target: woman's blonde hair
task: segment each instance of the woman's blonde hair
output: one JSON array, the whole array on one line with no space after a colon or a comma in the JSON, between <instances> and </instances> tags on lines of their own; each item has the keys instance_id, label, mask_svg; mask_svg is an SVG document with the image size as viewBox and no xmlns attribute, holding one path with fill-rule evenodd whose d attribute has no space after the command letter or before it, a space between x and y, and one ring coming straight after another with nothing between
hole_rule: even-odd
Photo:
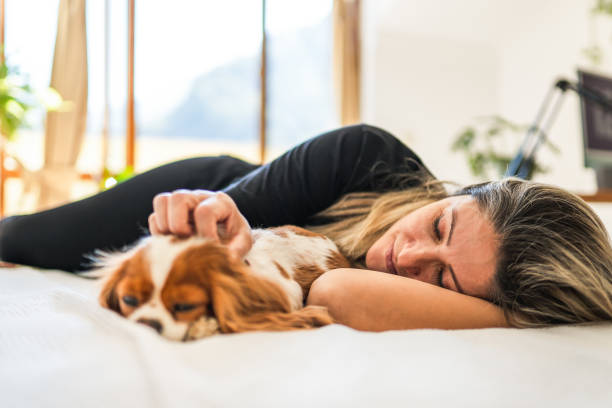
<instances>
[{"instance_id":1,"label":"woman's blonde hair","mask_svg":"<svg viewBox=\"0 0 612 408\"><path fill-rule=\"evenodd\" d=\"M308 226L309 229L327 236L335 242L342 253L357 266L364 267L365 256L369 248L395 223L407 214L426 205L449 196L443 183L434 179L426 171L403 175L403 184L412 186L401 190L382 192L371 192L351 193L344 196L329 208L315 215L312 219L316 224Z\"/></svg>"},{"instance_id":2,"label":"woman's blonde hair","mask_svg":"<svg viewBox=\"0 0 612 408\"><path fill-rule=\"evenodd\" d=\"M503 180L466 187L455 194L472 196L491 221L499 238L498 263L493 286L492 300L503 309L510 324L520 327L534 327L555 324L577 323L612 320L612 250L605 226L589 205L577 196L554 186L509 178Z\"/></svg>"},{"instance_id":3,"label":"woman's blonde hair","mask_svg":"<svg viewBox=\"0 0 612 408\"><path fill-rule=\"evenodd\" d=\"M498 260L490 299L503 309L509 323L517 327L535 327L555 324L588 322L612 320L612 250L605 227L590 206L577 196L556 187L512 178L469 186L452 195L471 195L492 223L498 238ZM408 213L435 201L448 197L444 184L424 175L409 176L413 182L416 176L422 178L416 186L405 190L380 193L355 193L346 195L331 207L313 217L318 225L309 228L324 234L335 241L343 253L358 266L364 266L365 255L374 242L380 238L388 228Z\"/></svg>"}]
</instances>

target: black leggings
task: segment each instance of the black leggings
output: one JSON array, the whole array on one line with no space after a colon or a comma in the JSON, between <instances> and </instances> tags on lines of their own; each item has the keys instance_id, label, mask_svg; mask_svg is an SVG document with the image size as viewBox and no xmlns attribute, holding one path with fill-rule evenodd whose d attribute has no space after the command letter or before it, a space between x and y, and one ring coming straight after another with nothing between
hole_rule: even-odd
<instances>
[{"instance_id":1,"label":"black leggings","mask_svg":"<svg viewBox=\"0 0 612 408\"><path fill-rule=\"evenodd\" d=\"M182 189L200 189L219 190L259 166L228 156L186 159L161 166L136 176L110 189L87 198L38 213L8 217L0 221L0 260L38 267L73 271L86 270L91 261L84 255L91 254L95 249L110 250L119 249L132 243L148 231L148 217L152 211L152 199L157 193Z\"/></svg>"}]
</instances>

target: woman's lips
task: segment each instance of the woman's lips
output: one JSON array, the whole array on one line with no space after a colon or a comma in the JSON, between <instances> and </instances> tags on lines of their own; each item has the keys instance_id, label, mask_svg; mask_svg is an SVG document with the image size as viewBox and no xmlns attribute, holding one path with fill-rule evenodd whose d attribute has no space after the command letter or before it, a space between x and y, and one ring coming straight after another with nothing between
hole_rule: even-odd
<instances>
[{"instance_id":1,"label":"woman's lips","mask_svg":"<svg viewBox=\"0 0 612 408\"><path fill-rule=\"evenodd\" d=\"M386 266L387 272L396 275L398 274L397 270L395 267L393 260L394 251L393 248L393 244L388 252L387 250L386 259Z\"/></svg>"}]
</instances>

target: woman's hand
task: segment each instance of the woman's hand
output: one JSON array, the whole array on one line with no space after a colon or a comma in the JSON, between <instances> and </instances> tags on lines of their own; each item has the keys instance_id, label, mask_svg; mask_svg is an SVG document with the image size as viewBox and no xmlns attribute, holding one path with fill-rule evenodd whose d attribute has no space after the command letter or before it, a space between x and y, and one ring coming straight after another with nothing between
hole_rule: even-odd
<instances>
[{"instance_id":1,"label":"woman's hand","mask_svg":"<svg viewBox=\"0 0 612 408\"><path fill-rule=\"evenodd\" d=\"M170 234L182 236L196 235L213 239L228 245L229 249L242 259L251 248L252 240L250 226L245 218L239 211L233 200L226 193L203 190L177 190L171 193L162 193L155 196L153 202L153 212L149 217L149 227L151 234L156 235Z\"/></svg>"}]
</instances>

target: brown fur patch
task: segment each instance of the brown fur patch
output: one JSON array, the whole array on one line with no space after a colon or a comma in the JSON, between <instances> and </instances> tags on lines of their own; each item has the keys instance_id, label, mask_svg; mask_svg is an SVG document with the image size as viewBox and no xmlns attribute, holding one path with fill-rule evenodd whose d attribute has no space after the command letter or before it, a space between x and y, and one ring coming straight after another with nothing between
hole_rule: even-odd
<instances>
[{"instance_id":1,"label":"brown fur patch","mask_svg":"<svg viewBox=\"0 0 612 408\"><path fill-rule=\"evenodd\" d=\"M326 260L326 266L329 270L333 269L344 268L350 268L351 264L341 253L337 251L333 251L328 256Z\"/></svg>"},{"instance_id":2,"label":"brown fur patch","mask_svg":"<svg viewBox=\"0 0 612 408\"><path fill-rule=\"evenodd\" d=\"M202 244L188 248L177 256L174 260L161 292L161 298L165 307L176 321L193 322L206 315L211 303L210 293L210 280L207 272L218 267L220 260L226 254L219 254L220 245L208 242ZM176 305L193 305L194 309L187 311L176 311Z\"/></svg>"},{"instance_id":3,"label":"brown fur patch","mask_svg":"<svg viewBox=\"0 0 612 408\"><path fill-rule=\"evenodd\" d=\"M222 333L229 333L259 330L281 331L312 328L322 326L333 322L325 308L308 308L292 311L288 298L281 288L267 279L254 275L244 263L231 255L225 246L210 242L187 250L177 259L172 269L172 275L167 282L167 287L183 284L197 285L206 289ZM164 288L163 299L170 298L170 289Z\"/></svg>"},{"instance_id":4,"label":"brown fur patch","mask_svg":"<svg viewBox=\"0 0 612 408\"><path fill-rule=\"evenodd\" d=\"M221 332L226 333L265 329L264 324L265 319L255 325L251 320L253 315L271 313L285 313L290 311L289 300L281 288L265 279L255 276L245 264L233 256L225 246L214 242L206 243L189 248L179 255L172 265L171 272L162 291L162 300L169 311L176 300L173 296L181 294L194 296L194 300L204 302L204 295L210 305L199 310L212 309L218 321ZM185 290L179 291L180 286Z\"/></svg>"},{"instance_id":5,"label":"brown fur patch","mask_svg":"<svg viewBox=\"0 0 612 408\"><path fill-rule=\"evenodd\" d=\"M109 278L104 285L99 298L100 304L104 307L111 309L124 316L128 316L136 309L121 301L124 296L131 296L137 298L140 304L147 301L150 297L153 291L153 285L149 271L149 267L144 246L134 250L133 254L119 265L111 274Z\"/></svg>"},{"instance_id":6,"label":"brown fur patch","mask_svg":"<svg viewBox=\"0 0 612 408\"><path fill-rule=\"evenodd\" d=\"M283 227L278 227L276 228L270 228L269 230L282 238L288 238L288 230Z\"/></svg>"},{"instance_id":7,"label":"brown fur patch","mask_svg":"<svg viewBox=\"0 0 612 408\"><path fill-rule=\"evenodd\" d=\"M292 225L286 225L274 228L269 229L282 237L287 237L287 232L291 232L295 234L308 237L312 237L325 238L325 236L321 234L316 233L303 228Z\"/></svg>"},{"instance_id":8,"label":"brown fur patch","mask_svg":"<svg viewBox=\"0 0 612 408\"><path fill-rule=\"evenodd\" d=\"M283 277L287 279L290 279L290 275L287 272L278 262L274 261L274 264L277 268Z\"/></svg>"},{"instance_id":9,"label":"brown fur patch","mask_svg":"<svg viewBox=\"0 0 612 408\"><path fill-rule=\"evenodd\" d=\"M307 298L310 288L315 279L322 275L326 271L322 269L315 265L300 265L295 268L294 273L294 280L302 287L303 297L305 299Z\"/></svg>"},{"instance_id":10,"label":"brown fur patch","mask_svg":"<svg viewBox=\"0 0 612 408\"><path fill-rule=\"evenodd\" d=\"M115 290L118 283L124 277L125 273L123 263L118 268L113 271L104 284L98 299L101 306L109 309L121 314L121 311L118 298Z\"/></svg>"}]
</instances>

